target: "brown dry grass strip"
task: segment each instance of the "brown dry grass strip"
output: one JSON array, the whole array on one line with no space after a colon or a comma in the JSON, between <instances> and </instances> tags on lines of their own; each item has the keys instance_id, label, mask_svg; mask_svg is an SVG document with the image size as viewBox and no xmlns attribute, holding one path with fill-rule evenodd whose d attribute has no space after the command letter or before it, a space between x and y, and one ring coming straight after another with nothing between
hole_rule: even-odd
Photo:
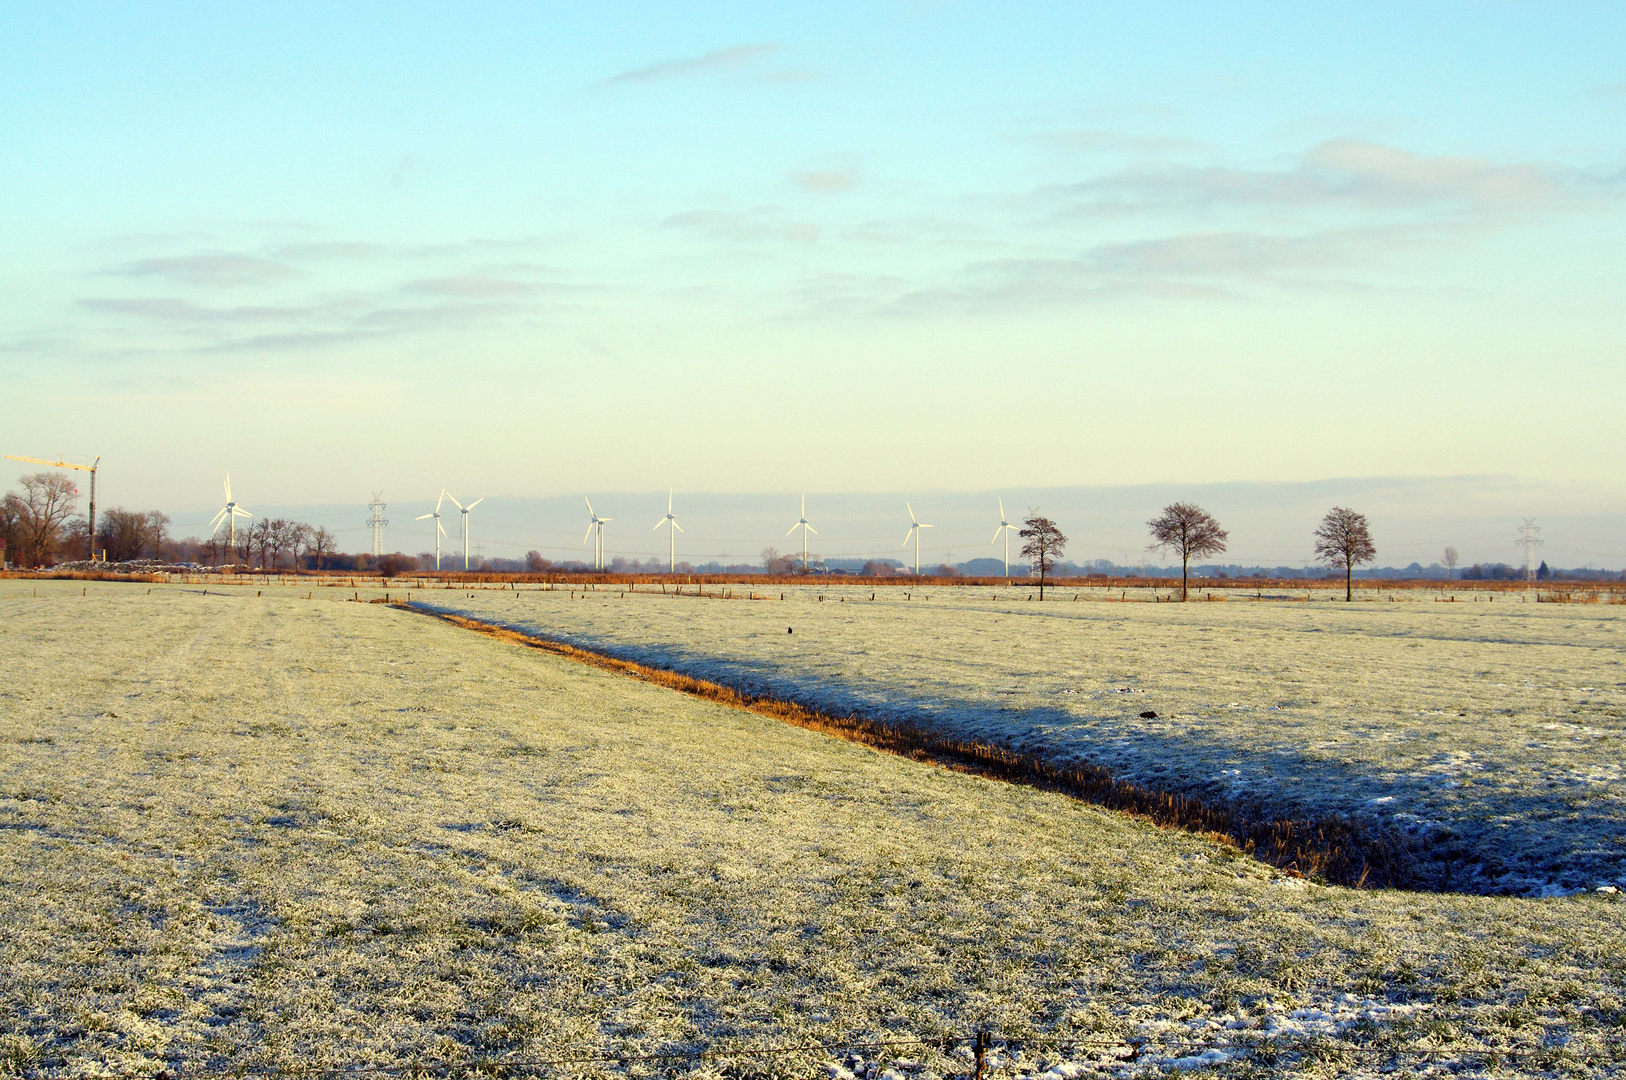
<instances>
[{"instance_id":1,"label":"brown dry grass strip","mask_svg":"<svg viewBox=\"0 0 1626 1080\"><path fill-rule=\"evenodd\" d=\"M953 739L908 722L884 722L857 715L837 716L784 699L741 692L725 685L410 602L395 605L502 641L542 651L719 704L751 711L792 725L855 742L888 753L956 771L1066 794L1079 800L1138 817L1162 827L1194 833L1238 849L1291 874L1354 887L1436 887L1433 879L1420 879L1407 871L1410 853L1401 838L1375 834L1356 821L1337 818L1250 820L1232 808L1210 805L1192 797L1150 789L1115 778L1105 768L1093 765L1057 766L1035 756L984 743Z\"/></svg>"}]
</instances>

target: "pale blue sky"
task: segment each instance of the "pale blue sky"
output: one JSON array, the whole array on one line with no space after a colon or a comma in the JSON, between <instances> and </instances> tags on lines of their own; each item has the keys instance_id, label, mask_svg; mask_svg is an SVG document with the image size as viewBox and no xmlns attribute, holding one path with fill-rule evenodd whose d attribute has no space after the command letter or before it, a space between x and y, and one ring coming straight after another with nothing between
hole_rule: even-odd
<instances>
[{"instance_id":1,"label":"pale blue sky","mask_svg":"<svg viewBox=\"0 0 1626 1080\"><path fill-rule=\"evenodd\" d=\"M590 491L889 491L1502 474L1561 492L1565 513L1620 513L1626 488L1622 435L1626 179L1626 6L1612 4L1260 5L823 5L279 5L8 5L0 10L0 389L5 452L104 454L113 502L202 507L227 471L264 503L319 504L380 487L402 504L443 486L523 497Z\"/></svg>"}]
</instances>

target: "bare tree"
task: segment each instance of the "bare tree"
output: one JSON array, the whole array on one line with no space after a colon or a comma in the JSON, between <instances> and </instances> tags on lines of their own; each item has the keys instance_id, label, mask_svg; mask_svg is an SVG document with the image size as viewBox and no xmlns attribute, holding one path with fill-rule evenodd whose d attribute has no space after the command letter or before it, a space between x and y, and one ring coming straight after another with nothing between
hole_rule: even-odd
<instances>
[{"instance_id":1,"label":"bare tree","mask_svg":"<svg viewBox=\"0 0 1626 1080\"><path fill-rule=\"evenodd\" d=\"M1057 559L1064 553L1067 539L1052 519L1038 515L1037 510L1033 508L1023 523L1023 527L1018 534L1025 542L1021 550L1021 555L1033 560L1033 572L1039 577L1039 600L1043 600L1046 580Z\"/></svg>"},{"instance_id":2,"label":"bare tree","mask_svg":"<svg viewBox=\"0 0 1626 1080\"><path fill-rule=\"evenodd\" d=\"M335 554L337 550L337 541L335 536L323 527L318 527L311 535L308 545L308 551L316 557L316 570L321 571L323 557Z\"/></svg>"},{"instance_id":3,"label":"bare tree","mask_svg":"<svg viewBox=\"0 0 1626 1080\"><path fill-rule=\"evenodd\" d=\"M9 495L0 502L0 560L8 568L13 561L19 558L21 547L19 509L14 505L15 497Z\"/></svg>"},{"instance_id":4,"label":"bare tree","mask_svg":"<svg viewBox=\"0 0 1626 1080\"><path fill-rule=\"evenodd\" d=\"M311 526L300 522L291 522L285 537L286 549L289 553L294 571L299 570L301 556L308 551L313 533Z\"/></svg>"},{"instance_id":5,"label":"bare tree","mask_svg":"<svg viewBox=\"0 0 1626 1080\"><path fill-rule=\"evenodd\" d=\"M1189 565L1191 559L1224 552L1229 535L1208 512L1193 504L1178 502L1165 507L1159 516L1148 522L1148 527L1154 542L1148 546L1148 550L1173 550L1179 553L1182 563L1182 601L1187 600Z\"/></svg>"},{"instance_id":6,"label":"bare tree","mask_svg":"<svg viewBox=\"0 0 1626 1080\"><path fill-rule=\"evenodd\" d=\"M147 555L158 557L165 540L170 518L157 510L144 512L128 511L121 508L112 508L99 515L97 527L97 543L109 561L120 562L137 559Z\"/></svg>"},{"instance_id":7,"label":"bare tree","mask_svg":"<svg viewBox=\"0 0 1626 1080\"><path fill-rule=\"evenodd\" d=\"M262 569L267 567L273 540L273 527L270 518L263 518L258 522L254 523L247 529L248 541L246 559L249 569L253 568L254 555L257 551Z\"/></svg>"},{"instance_id":8,"label":"bare tree","mask_svg":"<svg viewBox=\"0 0 1626 1080\"><path fill-rule=\"evenodd\" d=\"M1444 549L1443 560L1448 572L1448 576L1452 578L1456 577L1456 571L1459 561L1459 554L1457 550L1454 546L1448 546Z\"/></svg>"},{"instance_id":9,"label":"bare tree","mask_svg":"<svg viewBox=\"0 0 1626 1080\"><path fill-rule=\"evenodd\" d=\"M265 545L269 555L269 567L275 569L281 567L281 555L288 552L297 570L298 549L303 542L304 535L309 531L308 526L296 521L278 518L270 521Z\"/></svg>"},{"instance_id":10,"label":"bare tree","mask_svg":"<svg viewBox=\"0 0 1626 1080\"><path fill-rule=\"evenodd\" d=\"M764 570L768 575L783 576L793 574L798 561L793 556L782 554L775 548L770 546L762 550L761 556Z\"/></svg>"},{"instance_id":11,"label":"bare tree","mask_svg":"<svg viewBox=\"0 0 1626 1080\"><path fill-rule=\"evenodd\" d=\"M255 549L254 527L250 526L236 532L235 544L231 546L233 555L236 561L251 566L252 562L252 555ZM230 521L223 522L223 527L228 529L228 542L230 542Z\"/></svg>"},{"instance_id":12,"label":"bare tree","mask_svg":"<svg viewBox=\"0 0 1626 1080\"><path fill-rule=\"evenodd\" d=\"M381 577L388 579L406 573L414 572L419 569L418 560L402 553L393 553L381 557L378 563L378 569Z\"/></svg>"},{"instance_id":13,"label":"bare tree","mask_svg":"<svg viewBox=\"0 0 1626 1080\"><path fill-rule=\"evenodd\" d=\"M1346 574L1346 601L1352 601L1352 575L1354 566L1372 560L1376 553L1370 534L1367 518L1363 514L1344 508L1334 507L1325 516L1315 531L1315 555L1335 568L1343 568Z\"/></svg>"},{"instance_id":14,"label":"bare tree","mask_svg":"<svg viewBox=\"0 0 1626 1080\"><path fill-rule=\"evenodd\" d=\"M63 540L66 528L73 513L78 492L74 480L64 475L41 472L21 478L22 494L7 494L8 516L12 517L17 551L9 557L19 566L38 566L50 561Z\"/></svg>"}]
</instances>

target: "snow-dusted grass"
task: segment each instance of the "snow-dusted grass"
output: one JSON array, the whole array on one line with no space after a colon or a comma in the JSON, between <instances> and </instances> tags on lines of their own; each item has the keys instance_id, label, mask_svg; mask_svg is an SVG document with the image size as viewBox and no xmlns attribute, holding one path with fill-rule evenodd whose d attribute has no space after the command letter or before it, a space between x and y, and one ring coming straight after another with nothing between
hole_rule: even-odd
<instances>
[{"instance_id":1,"label":"snow-dusted grass","mask_svg":"<svg viewBox=\"0 0 1626 1080\"><path fill-rule=\"evenodd\" d=\"M1545 900L1351 891L1293 881L1220 847L1039 792L931 768L470 633L405 611L298 592L105 585L5 583L0 595L0 1072L397 1062L409 1056L531 1058L611 1047L624 1051L995 1031L1100 1040L1100 1051L1029 1049L1022 1061L1065 1077L1090 1058L1122 1061L1132 1038L1256 1039L1266 1045L1235 1067L1375 1070L1373 1047L1436 1048L1447 1065L1473 1046L1516 1050L1497 1071L1621 1070L1626 944L1618 895ZM1204 1051L1153 1046L1135 1060L1202 1065ZM739 1067L805 1077L818 1055ZM1307 1035L1315 1046L1270 1063L1272 1043ZM964 1059L909 1052L941 1075Z\"/></svg>"},{"instance_id":2,"label":"snow-dusted grass","mask_svg":"<svg viewBox=\"0 0 1626 1080\"><path fill-rule=\"evenodd\" d=\"M1225 603L1107 603L1116 591L1076 601L1067 589L1040 605L1027 589L946 588L870 590L821 586L772 591L773 601L719 601L644 592L430 591L415 600L830 710L910 718L959 736L1006 745L1056 760L1094 762L1135 783L1228 802L1265 816L1350 814L1424 838L1429 864L1419 876L1451 887L1530 894L1626 881L1626 606L1525 603L1506 593L1479 602L1435 603L1435 592L1394 592L1399 602L1257 601L1238 593Z\"/></svg>"}]
</instances>

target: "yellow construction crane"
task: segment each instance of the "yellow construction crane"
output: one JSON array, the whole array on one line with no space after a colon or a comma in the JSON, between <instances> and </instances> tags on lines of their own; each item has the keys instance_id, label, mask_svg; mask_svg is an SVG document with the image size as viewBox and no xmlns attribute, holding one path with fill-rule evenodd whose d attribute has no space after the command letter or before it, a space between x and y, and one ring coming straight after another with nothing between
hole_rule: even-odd
<instances>
[{"instance_id":1,"label":"yellow construction crane","mask_svg":"<svg viewBox=\"0 0 1626 1080\"><path fill-rule=\"evenodd\" d=\"M8 459L48 466L90 472L88 511L88 530L89 558L94 562L95 554L95 544L96 476L99 465L99 454L90 465L59 460L55 461L19 455L4 455Z\"/></svg>"}]
</instances>

